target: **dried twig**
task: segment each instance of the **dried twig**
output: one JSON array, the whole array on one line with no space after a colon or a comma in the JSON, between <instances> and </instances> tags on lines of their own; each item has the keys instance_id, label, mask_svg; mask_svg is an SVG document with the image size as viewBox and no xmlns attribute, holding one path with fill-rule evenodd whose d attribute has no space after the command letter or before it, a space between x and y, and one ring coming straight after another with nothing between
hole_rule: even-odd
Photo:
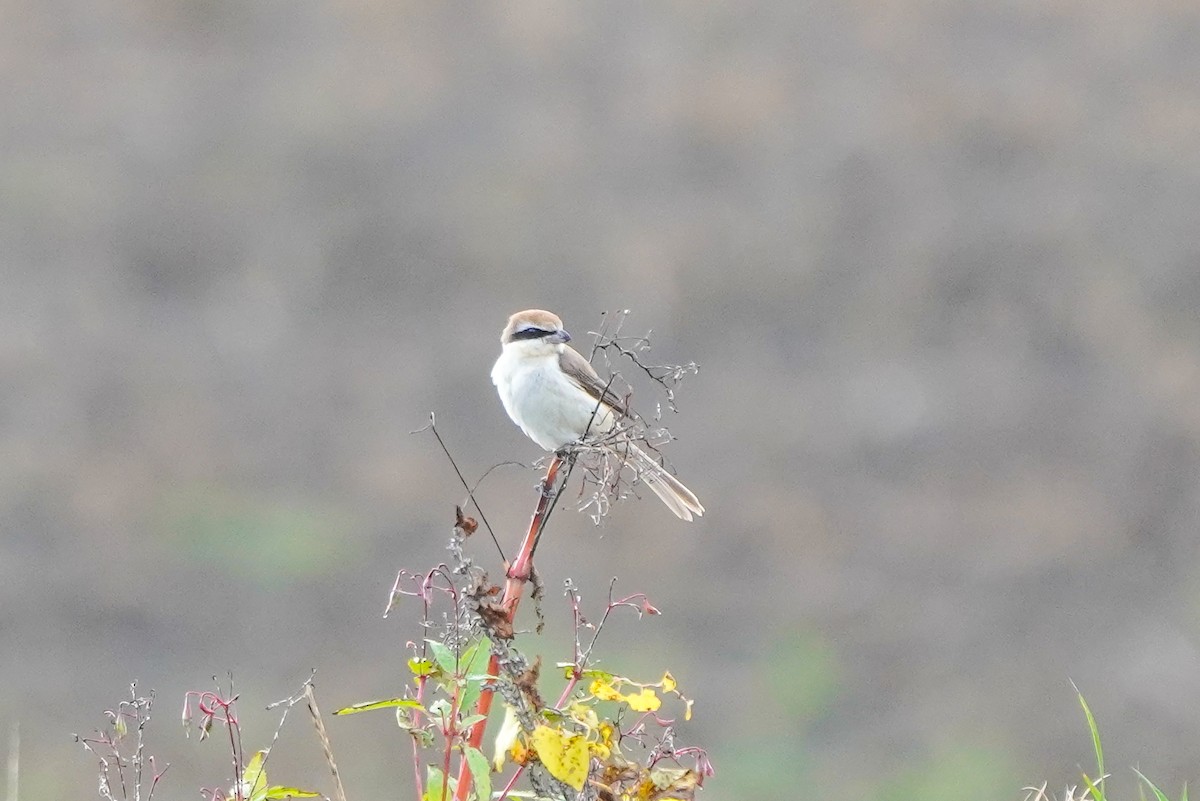
<instances>
[{"instance_id":1,"label":"dried twig","mask_svg":"<svg viewBox=\"0 0 1200 801\"><path fill-rule=\"evenodd\" d=\"M307 705L323 749L324 754L334 780L336 797L337 801L347 801L339 770L334 759L329 738L317 705L315 697L314 687L311 680L305 684L304 693L308 703Z\"/></svg>"},{"instance_id":2,"label":"dried twig","mask_svg":"<svg viewBox=\"0 0 1200 801\"><path fill-rule=\"evenodd\" d=\"M611 509L613 502L622 500L635 491L643 475L629 455L631 446L652 454L665 466L660 447L673 439L668 429L661 425L662 403L656 403L653 418L645 418L630 409L631 387L614 364L618 359L632 363L637 370L648 377L664 395L669 409L676 412L675 391L686 376L699 372L696 363L656 365L647 362L643 356L650 350L650 331L643 336L623 336L622 330L629 312L624 309L614 314L604 313L598 331L590 332L594 339L588 360L594 363L599 356L603 362L602 367L610 375L605 389L623 397L630 415L601 437L585 437L569 447L573 466L578 459L583 470L583 481L580 489L578 509L589 513L594 523L598 525ZM612 389L616 384L625 389L624 393Z\"/></svg>"},{"instance_id":3,"label":"dried twig","mask_svg":"<svg viewBox=\"0 0 1200 801\"><path fill-rule=\"evenodd\" d=\"M130 684L130 699L120 702L115 710L109 710L104 713L110 722L111 729L97 730L92 737L74 736L75 741L96 758L98 763L98 795L107 801L151 801L160 780L170 766L168 762L161 770L156 769L155 758L145 752L144 730L151 719L154 696L153 691L147 696L137 695L137 681ZM132 752L127 744L131 731L133 735ZM148 788L145 772L150 772Z\"/></svg>"}]
</instances>

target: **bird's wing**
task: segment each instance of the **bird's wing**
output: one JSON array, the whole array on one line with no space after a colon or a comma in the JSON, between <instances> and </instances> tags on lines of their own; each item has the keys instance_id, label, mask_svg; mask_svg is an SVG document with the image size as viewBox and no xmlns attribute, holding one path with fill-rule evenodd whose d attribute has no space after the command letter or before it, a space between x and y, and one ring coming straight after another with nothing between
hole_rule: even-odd
<instances>
[{"instance_id":1,"label":"bird's wing","mask_svg":"<svg viewBox=\"0 0 1200 801\"><path fill-rule=\"evenodd\" d=\"M571 347L567 346L561 351L559 362L562 370L570 380L582 389L595 400L600 401L613 409L621 416L627 416L629 413L622 401L606 386L590 363Z\"/></svg>"}]
</instances>

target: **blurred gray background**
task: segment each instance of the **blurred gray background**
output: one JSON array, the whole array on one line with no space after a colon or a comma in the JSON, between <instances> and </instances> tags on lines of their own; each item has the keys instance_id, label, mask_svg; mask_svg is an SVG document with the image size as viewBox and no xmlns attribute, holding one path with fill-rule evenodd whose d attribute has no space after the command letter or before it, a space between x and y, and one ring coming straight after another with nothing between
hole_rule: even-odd
<instances>
[{"instance_id":1,"label":"blurred gray background","mask_svg":"<svg viewBox=\"0 0 1200 801\"><path fill-rule=\"evenodd\" d=\"M20 723L22 799L89 798L95 767L69 736L95 728L135 678L160 695L150 748L173 766L159 795L187 799L226 780L223 746L184 740L177 717L184 693L234 671L249 749L266 745L276 718L261 708L295 691L313 667L325 710L400 691L415 609L380 618L395 571L438 562L462 489L423 425L430 410L467 475L539 453L506 418L487 377L506 315L529 305L556 309L582 342L605 310L630 308L629 331L654 330L655 358L703 366L682 389L670 457L710 512L689 527L649 499L621 506L602 528L562 510L540 552L549 630L525 645L551 662L568 657L569 615L558 588L571 575L595 612L610 578L651 595L664 617L616 621L600 643L607 669L650 677L669 667L698 705L680 740L708 745L719 772L703 798L1018 799L1025 783L1073 784L1092 747L1068 679L1075 679L1097 713L1117 791L1132 792L1134 764L1172 793L1197 773L1200 721L1200 10L1176 2L504 2L10 0L0 5L0 439L0 721ZM384 713L328 722L352 799L411 798L407 742ZM535 474L507 467L485 481L479 498L509 545L527 522ZM310 726L299 712L276 747L272 779L331 790ZM481 564L495 562L490 544L474 542Z\"/></svg>"}]
</instances>

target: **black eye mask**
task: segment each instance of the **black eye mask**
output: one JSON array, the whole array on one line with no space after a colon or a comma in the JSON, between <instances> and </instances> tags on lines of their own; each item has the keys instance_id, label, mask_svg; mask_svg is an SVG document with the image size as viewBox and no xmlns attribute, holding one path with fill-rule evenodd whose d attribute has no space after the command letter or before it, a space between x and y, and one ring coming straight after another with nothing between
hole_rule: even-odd
<instances>
[{"instance_id":1,"label":"black eye mask","mask_svg":"<svg viewBox=\"0 0 1200 801\"><path fill-rule=\"evenodd\" d=\"M551 334L554 332L532 327L528 327L515 332L512 336L513 340L537 339Z\"/></svg>"}]
</instances>

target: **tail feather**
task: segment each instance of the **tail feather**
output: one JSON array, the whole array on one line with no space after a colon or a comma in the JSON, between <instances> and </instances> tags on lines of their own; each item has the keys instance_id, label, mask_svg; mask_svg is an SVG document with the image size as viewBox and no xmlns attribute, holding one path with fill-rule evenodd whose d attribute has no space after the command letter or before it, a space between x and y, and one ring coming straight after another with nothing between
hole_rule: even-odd
<instances>
[{"instance_id":1,"label":"tail feather","mask_svg":"<svg viewBox=\"0 0 1200 801\"><path fill-rule=\"evenodd\" d=\"M694 516L702 516L704 509L695 494L674 476L665 470L657 461L635 446L631 446L630 453L631 461L637 470L640 479L676 516L686 521L692 521Z\"/></svg>"}]
</instances>

